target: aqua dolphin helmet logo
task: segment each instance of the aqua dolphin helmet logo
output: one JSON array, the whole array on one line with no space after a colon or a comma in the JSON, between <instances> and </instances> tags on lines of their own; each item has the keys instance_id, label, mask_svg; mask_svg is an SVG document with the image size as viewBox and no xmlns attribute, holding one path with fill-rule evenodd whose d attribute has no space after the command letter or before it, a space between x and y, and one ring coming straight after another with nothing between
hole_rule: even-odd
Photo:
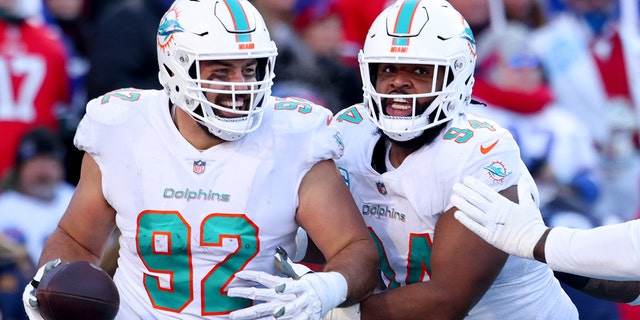
<instances>
[{"instance_id":1,"label":"aqua dolphin helmet logo","mask_svg":"<svg viewBox=\"0 0 640 320\"><path fill-rule=\"evenodd\" d=\"M473 47L475 50L476 44L476 42L473 34L470 28L467 26L464 31L464 32L460 37L470 42L470 43Z\"/></svg>"},{"instance_id":2,"label":"aqua dolphin helmet logo","mask_svg":"<svg viewBox=\"0 0 640 320\"><path fill-rule=\"evenodd\" d=\"M185 30L178 21L179 12L174 8L172 8L164 15L158 29L158 35L157 39L159 46L163 49L168 46L172 39L175 33L184 32Z\"/></svg>"},{"instance_id":3,"label":"aqua dolphin helmet logo","mask_svg":"<svg viewBox=\"0 0 640 320\"><path fill-rule=\"evenodd\" d=\"M468 41L468 45L471 52L473 56L476 56L476 41L472 31L468 25L466 21L463 20L463 23L465 26L464 30L460 37L461 38Z\"/></svg>"}]
</instances>

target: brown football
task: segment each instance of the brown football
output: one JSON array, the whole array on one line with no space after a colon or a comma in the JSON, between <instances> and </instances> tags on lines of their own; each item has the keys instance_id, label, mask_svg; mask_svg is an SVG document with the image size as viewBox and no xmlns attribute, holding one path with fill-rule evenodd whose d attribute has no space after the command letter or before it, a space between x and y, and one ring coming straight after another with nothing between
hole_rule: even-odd
<instances>
[{"instance_id":1,"label":"brown football","mask_svg":"<svg viewBox=\"0 0 640 320\"><path fill-rule=\"evenodd\" d=\"M36 291L36 296L38 300L40 313L45 320L78 319L93 319L97 320L108 319L114 319L118 311L120 301L118 291L111 277L104 271L98 267L85 261L73 261L64 263L44 274Z\"/></svg>"}]
</instances>

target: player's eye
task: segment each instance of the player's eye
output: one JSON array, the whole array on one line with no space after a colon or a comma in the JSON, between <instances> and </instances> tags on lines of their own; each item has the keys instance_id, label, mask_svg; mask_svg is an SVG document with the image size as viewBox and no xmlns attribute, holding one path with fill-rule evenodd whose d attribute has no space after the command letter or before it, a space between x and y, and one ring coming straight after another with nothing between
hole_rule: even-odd
<instances>
[{"instance_id":1,"label":"player's eye","mask_svg":"<svg viewBox=\"0 0 640 320\"><path fill-rule=\"evenodd\" d=\"M432 75L434 72L434 66L419 66L415 68L414 73L418 74L419 75Z\"/></svg>"},{"instance_id":2,"label":"player's eye","mask_svg":"<svg viewBox=\"0 0 640 320\"><path fill-rule=\"evenodd\" d=\"M395 66L394 66L390 64L386 65L381 65L379 70L383 73L392 73L398 70L397 69Z\"/></svg>"},{"instance_id":3,"label":"player's eye","mask_svg":"<svg viewBox=\"0 0 640 320\"><path fill-rule=\"evenodd\" d=\"M229 77L229 72L228 68L216 68L211 70L208 74L207 80L217 80L226 81Z\"/></svg>"},{"instance_id":4,"label":"player's eye","mask_svg":"<svg viewBox=\"0 0 640 320\"><path fill-rule=\"evenodd\" d=\"M247 78L255 78L256 72L256 68L254 67L247 67L249 68L245 68L242 72L244 77Z\"/></svg>"}]
</instances>

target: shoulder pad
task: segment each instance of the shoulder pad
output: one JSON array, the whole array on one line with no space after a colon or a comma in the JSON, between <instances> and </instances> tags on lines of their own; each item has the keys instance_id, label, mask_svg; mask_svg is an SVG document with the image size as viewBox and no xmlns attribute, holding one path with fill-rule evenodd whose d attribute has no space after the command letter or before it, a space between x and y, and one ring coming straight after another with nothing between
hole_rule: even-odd
<instances>
[{"instance_id":1,"label":"shoulder pad","mask_svg":"<svg viewBox=\"0 0 640 320\"><path fill-rule=\"evenodd\" d=\"M365 120L368 115L367 113L368 111L366 107L362 104L357 104L350 107L344 109L337 113L334 117L334 123L345 123L358 124Z\"/></svg>"},{"instance_id":2,"label":"shoulder pad","mask_svg":"<svg viewBox=\"0 0 640 320\"><path fill-rule=\"evenodd\" d=\"M129 88L112 91L92 100L87 104L86 111L87 116L91 117L94 121L105 124L115 124L120 123L128 119L132 116L137 113L136 109L140 108L139 101L144 99L143 90Z\"/></svg>"},{"instance_id":3,"label":"shoulder pad","mask_svg":"<svg viewBox=\"0 0 640 320\"><path fill-rule=\"evenodd\" d=\"M275 129L291 131L305 131L317 126L319 123L330 124L332 117L332 113L329 109L305 99L292 97L284 98L274 97L273 101L273 125Z\"/></svg>"}]
</instances>

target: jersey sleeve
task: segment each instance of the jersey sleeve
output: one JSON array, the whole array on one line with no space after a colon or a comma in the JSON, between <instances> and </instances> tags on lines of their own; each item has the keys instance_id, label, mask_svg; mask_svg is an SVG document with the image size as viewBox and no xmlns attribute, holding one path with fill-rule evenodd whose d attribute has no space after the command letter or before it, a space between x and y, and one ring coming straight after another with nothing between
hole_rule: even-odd
<instances>
[{"instance_id":1,"label":"jersey sleeve","mask_svg":"<svg viewBox=\"0 0 640 320\"><path fill-rule=\"evenodd\" d=\"M472 176L482 181L494 190L499 192L517 184L520 177L527 174L532 182L533 180L520 156L520 149L509 131L501 127L495 122L481 118L471 117L464 123L458 122L444 134L444 143L448 146L442 149L446 154L440 157L443 167L440 177L446 185L452 185L457 182L461 182L466 176ZM539 200L537 188L533 188L533 199ZM444 199L448 200L451 194L451 190L445 190ZM451 204L447 204L447 210L451 208Z\"/></svg>"},{"instance_id":2,"label":"jersey sleeve","mask_svg":"<svg viewBox=\"0 0 640 320\"><path fill-rule=\"evenodd\" d=\"M527 171L521 159L519 149L516 143L510 134L506 130L494 135L477 146L472 151L470 159L466 163L467 170L464 174L473 176L493 187L496 191L501 191L511 186L516 184L521 174Z\"/></svg>"},{"instance_id":3,"label":"jersey sleeve","mask_svg":"<svg viewBox=\"0 0 640 320\"><path fill-rule=\"evenodd\" d=\"M99 154L99 145L102 141L96 138L99 136L108 137L108 133L99 134L100 131L107 130L107 127L124 122L135 114L135 108L129 103L122 101L130 101L133 99L139 99L140 93L135 89L123 89L114 91L89 101L86 107L86 112L79 124L74 139L74 145L79 149L95 156Z\"/></svg>"},{"instance_id":4,"label":"jersey sleeve","mask_svg":"<svg viewBox=\"0 0 640 320\"><path fill-rule=\"evenodd\" d=\"M93 133L93 130L95 126L93 123L92 110L95 109L96 99L90 101L87 105L85 114L81 120L76 130L74 138L74 144L79 150L84 151L88 153L93 155L96 151L95 146L95 137Z\"/></svg>"},{"instance_id":5,"label":"jersey sleeve","mask_svg":"<svg viewBox=\"0 0 640 320\"><path fill-rule=\"evenodd\" d=\"M627 281L640 279L640 229L640 220L633 220L625 223L603 226L587 230L581 230L562 227L553 228L548 235L545 245L545 258L548 265L554 270L596 278Z\"/></svg>"},{"instance_id":6,"label":"jersey sleeve","mask_svg":"<svg viewBox=\"0 0 640 320\"><path fill-rule=\"evenodd\" d=\"M477 122L479 118L470 121L472 127L477 127L472 129L471 134L476 137L470 139L470 146L462 149L457 157L463 156L463 158L456 162L460 167L457 171L461 175L456 179L461 179L468 175L474 176L497 191L501 191L511 186L516 184L521 174L528 172L520 156L520 150L512 135L505 129L496 124L485 119L481 122ZM452 129L444 136L459 134L458 132ZM453 154L451 158L457 158ZM458 138L453 138L454 142Z\"/></svg>"},{"instance_id":7,"label":"jersey sleeve","mask_svg":"<svg viewBox=\"0 0 640 320\"><path fill-rule=\"evenodd\" d=\"M343 156L344 150L344 145L340 134L335 126L331 122L332 118L332 114L328 109L322 108L325 119L320 122L312 137L310 155L311 159L318 160L331 159L336 160Z\"/></svg>"},{"instance_id":8,"label":"jersey sleeve","mask_svg":"<svg viewBox=\"0 0 640 320\"><path fill-rule=\"evenodd\" d=\"M282 138L304 145L297 147L304 147L307 153L304 157L309 161L313 163L323 160L332 159L336 160L342 156L344 149L341 136L338 131L332 123L332 112L328 109L304 99L287 97L289 98L275 98L275 119L273 126L274 132Z\"/></svg>"}]
</instances>

